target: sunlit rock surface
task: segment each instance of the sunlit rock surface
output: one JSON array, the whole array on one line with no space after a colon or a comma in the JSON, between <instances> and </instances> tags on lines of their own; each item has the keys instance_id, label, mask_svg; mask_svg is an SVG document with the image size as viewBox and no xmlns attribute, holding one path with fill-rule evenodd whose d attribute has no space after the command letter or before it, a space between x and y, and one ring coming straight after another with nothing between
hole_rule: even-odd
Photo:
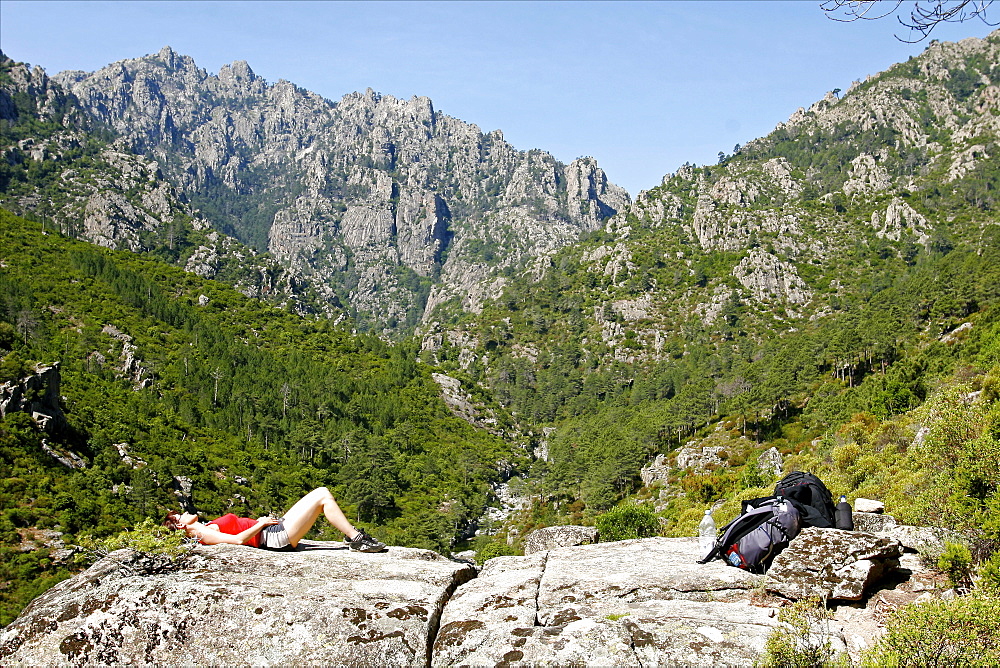
<instances>
[{"instance_id":1,"label":"sunlit rock surface","mask_svg":"<svg viewBox=\"0 0 1000 668\"><path fill-rule=\"evenodd\" d=\"M474 576L473 566L453 562L431 551L395 547L378 554L353 553L334 543L318 543L316 549L279 553L238 546L200 547L180 565L161 559L142 558L127 550L115 552L75 578L62 582L34 601L0 636L0 661L3 665L128 664L195 665L297 665L308 664L376 666L426 664L429 644L435 635L442 606L456 586Z\"/></svg>"}]
</instances>

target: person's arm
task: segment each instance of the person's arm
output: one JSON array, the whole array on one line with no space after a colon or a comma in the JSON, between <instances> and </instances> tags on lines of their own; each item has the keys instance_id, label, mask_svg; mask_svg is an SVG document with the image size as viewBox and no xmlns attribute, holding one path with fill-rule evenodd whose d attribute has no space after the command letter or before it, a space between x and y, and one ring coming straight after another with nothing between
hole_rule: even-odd
<instances>
[{"instance_id":1,"label":"person's arm","mask_svg":"<svg viewBox=\"0 0 1000 668\"><path fill-rule=\"evenodd\" d=\"M223 544L229 544L240 545L245 543L264 528L279 523L278 519L270 517L260 517L254 525L235 535L224 533L218 530L214 524L209 524L202 527L199 533L199 539L201 543L206 545Z\"/></svg>"}]
</instances>

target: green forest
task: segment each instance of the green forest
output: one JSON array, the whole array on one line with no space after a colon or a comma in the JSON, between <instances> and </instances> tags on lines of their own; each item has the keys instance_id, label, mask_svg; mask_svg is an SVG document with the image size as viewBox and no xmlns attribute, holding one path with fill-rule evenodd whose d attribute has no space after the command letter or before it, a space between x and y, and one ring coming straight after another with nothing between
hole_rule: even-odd
<instances>
[{"instance_id":1,"label":"green forest","mask_svg":"<svg viewBox=\"0 0 1000 668\"><path fill-rule=\"evenodd\" d=\"M465 371L471 380L489 383L498 401L537 422L559 424L544 475L538 475L548 493L559 499L580 500L596 510L605 510L638 486L638 469L654 454L681 445L726 415L738 423L740 435L759 443L780 439L793 422L807 442L856 413L867 412L882 420L919 406L942 376L967 359L965 348L935 340L968 319L976 323L969 336L980 345L987 340L1000 294L1000 229L992 227L977 248L921 253L911 261L879 259L879 248L859 243L848 262L870 268L851 294L837 296L836 312L826 318L798 323L795 332L770 337L759 313L743 304L713 329L696 331L666 359L649 364L601 363L601 352L584 342L595 337L580 314L593 309L595 289L580 277L590 278L573 258L579 250L565 251L566 264L521 294L512 288L480 321L477 330L491 354L489 371L474 365ZM517 355L514 347L531 341L542 350L535 363ZM445 351L441 364L457 375L462 372ZM654 280L672 280L673 269L661 267ZM549 326L559 330L558 341L550 344ZM986 371L992 362L982 358L979 365ZM784 449L797 451L802 443L791 443Z\"/></svg>"},{"instance_id":2,"label":"green forest","mask_svg":"<svg viewBox=\"0 0 1000 668\"><path fill-rule=\"evenodd\" d=\"M416 362L415 344L390 346L376 337L356 335L328 320L304 319L240 294L231 288L132 253L109 251L44 230L41 225L0 210L1 383L16 382L33 372L34 364L59 365L67 431L47 437L25 413L10 413L0 425L2 575L8 585L0 594L4 623L9 622L29 599L69 573L71 564L54 567L47 550L18 552L22 536L36 529L56 529L69 544L80 534L109 536L176 506L177 476L191 480L195 506L206 518L232 512L245 516L283 510L312 487L329 486L350 517L387 542L446 551L483 509L500 460L513 467L524 457L517 449L451 415L442 403L428 366ZM43 440L85 458L87 468L70 470L42 451ZM131 338L136 363L123 374L123 342L109 334L109 327ZM123 444L133 464L124 461L116 444Z\"/></svg>"}]
</instances>

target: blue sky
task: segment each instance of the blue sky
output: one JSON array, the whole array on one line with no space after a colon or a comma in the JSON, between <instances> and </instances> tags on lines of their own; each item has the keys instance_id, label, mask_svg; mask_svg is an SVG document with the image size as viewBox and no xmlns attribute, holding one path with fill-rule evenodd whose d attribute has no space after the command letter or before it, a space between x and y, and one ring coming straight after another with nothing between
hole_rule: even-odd
<instances>
[{"instance_id":1,"label":"blue sky","mask_svg":"<svg viewBox=\"0 0 1000 668\"><path fill-rule=\"evenodd\" d=\"M50 74L67 69L95 70L114 61L154 53L167 44L213 74L223 64L242 59L269 82L282 78L334 100L349 92L369 88L399 97L427 95L439 111L478 125L484 132L499 128L517 149L542 148L566 162L583 155L593 155L613 180L635 194L654 185L684 162L714 163L719 152L769 132L797 108L922 51L927 43L903 44L893 36L906 33L893 18L844 24L828 20L816 2L214 2L32 2L0 0L0 47L11 58L44 67ZM940 26L931 36L948 41L988 35L992 28L979 21Z\"/></svg>"}]
</instances>

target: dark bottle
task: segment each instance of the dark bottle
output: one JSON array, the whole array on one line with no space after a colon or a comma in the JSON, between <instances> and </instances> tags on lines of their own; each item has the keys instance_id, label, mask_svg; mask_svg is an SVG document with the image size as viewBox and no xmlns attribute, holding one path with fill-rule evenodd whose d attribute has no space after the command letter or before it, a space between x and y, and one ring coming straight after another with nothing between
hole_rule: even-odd
<instances>
[{"instance_id":1,"label":"dark bottle","mask_svg":"<svg viewBox=\"0 0 1000 668\"><path fill-rule=\"evenodd\" d=\"M835 523L837 529L846 530L853 530L854 526L853 522L852 509L845 496L841 495L840 500L835 509Z\"/></svg>"}]
</instances>

